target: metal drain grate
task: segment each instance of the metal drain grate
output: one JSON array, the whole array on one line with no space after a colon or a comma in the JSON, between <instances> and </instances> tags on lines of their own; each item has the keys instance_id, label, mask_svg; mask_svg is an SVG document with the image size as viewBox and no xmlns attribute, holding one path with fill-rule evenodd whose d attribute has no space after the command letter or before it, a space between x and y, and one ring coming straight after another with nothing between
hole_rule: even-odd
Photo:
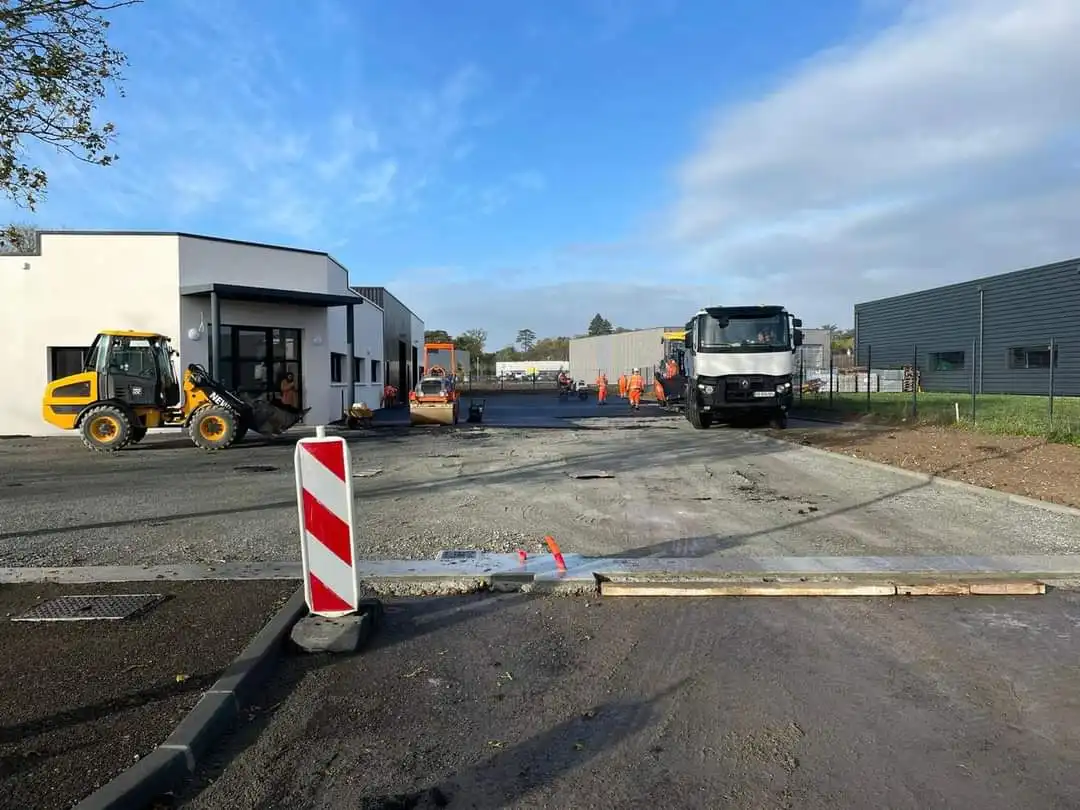
<instances>
[{"instance_id":1,"label":"metal drain grate","mask_svg":"<svg viewBox=\"0 0 1080 810\"><path fill-rule=\"evenodd\" d=\"M572 472L567 474L573 479L580 480L612 479L616 477L613 473L601 470L589 471Z\"/></svg>"},{"instance_id":2,"label":"metal drain grate","mask_svg":"<svg viewBox=\"0 0 1080 810\"><path fill-rule=\"evenodd\" d=\"M449 561L454 560L473 560L478 558L479 554L479 550L460 550L444 549L439 552L436 559Z\"/></svg>"},{"instance_id":3,"label":"metal drain grate","mask_svg":"<svg viewBox=\"0 0 1080 810\"><path fill-rule=\"evenodd\" d=\"M14 618L10 621L43 622L54 622L104 620L116 621L130 618L151 608L164 600L164 594L107 594L103 595L75 595L60 597L43 603Z\"/></svg>"},{"instance_id":4,"label":"metal drain grate","mask_svg":"<svg viewBox=\"0 0 1080 810\"><path fill-rule=\"evenodd\" d=\"M280 468L270 465L241 465L234 467L234 471L241 472L257 473L277 471Z\"/></svg>"}]
</instances>

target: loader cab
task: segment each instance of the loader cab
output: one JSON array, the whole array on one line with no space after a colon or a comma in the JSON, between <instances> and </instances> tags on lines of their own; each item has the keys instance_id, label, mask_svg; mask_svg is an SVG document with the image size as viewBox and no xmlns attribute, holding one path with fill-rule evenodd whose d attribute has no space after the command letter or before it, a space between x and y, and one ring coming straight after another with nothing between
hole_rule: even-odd
<instances>
[{"instance_id":1,"label":"loader cab","mask_svg":"<svg viewBox=\"0 0 1080 810\"><path fill-rule=\"evenodd\" d=\"M121 401L133 406L167 407L178 403L180 396L180 385L172 363L174 353L168 338L157 334L133 332L109 332L98 334L87 352L85 372L97 372L97 399Z\"/></svg>"}]
</instances>

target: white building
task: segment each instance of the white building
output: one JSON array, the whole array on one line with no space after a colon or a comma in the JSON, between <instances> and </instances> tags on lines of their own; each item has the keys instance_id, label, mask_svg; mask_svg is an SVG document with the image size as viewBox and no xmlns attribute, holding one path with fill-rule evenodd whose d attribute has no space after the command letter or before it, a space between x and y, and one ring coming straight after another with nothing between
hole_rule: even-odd
<instances>
[{"instance_id":1,"label":"white building","mask_svg":"<svg viewBox=\"0 0 1080 810\"><path fill-rule=\"evenodd\" d=\"M295 374L309 425L340 419L344 405L360 401L377 408L385 379L383 310L349 288L347 270L326 253L179 233L42 231L35 255L0 255L0 320L6 329L5 376L9 382L0 403L0 435L47 435L57 432L41 419L41 397L48 381L82 370L82 353L99 330L127 329L159 332L173 338L181 370L190 363L200 363L222 382L247 395L273 395L286 371ZM347 393L350 352L353 356L354 395ZM419 332L403 339L423 343L423 322L414 317ZM350 309L354 323L352 346L346 337Z\"/></svg>"},{"instance_id":2,"label":"white building","mask_svg":"<svg viewBox=\"0 0 1080 810\"><path fill-rule=\"evenodd\" d=\"M501 377L517 375L533 376L543 373L556 373L570 369L570 361L538 361L496 361L496 376Z\"/></svg>"}]
</instances>

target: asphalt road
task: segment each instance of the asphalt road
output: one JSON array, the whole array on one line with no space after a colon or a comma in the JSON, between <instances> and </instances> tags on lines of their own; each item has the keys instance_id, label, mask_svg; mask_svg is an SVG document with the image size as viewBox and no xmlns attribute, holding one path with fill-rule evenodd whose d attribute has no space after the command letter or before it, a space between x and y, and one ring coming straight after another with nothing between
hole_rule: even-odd
<instances>
[{"instance_id":1,"label":"asphalt road","mask_svg":"<svg viewBox=\"0 0 1080 810\"><path fill-rule=\"evenodd\" d=\"M181 806L194 810L269 808L337 810L408 808L794 808L801 810L1074 808L1080 806L1080 703L1076 688L1080 595L1057 591L1045 597L1009 598L631 600L545 599L514 595L396 603L372 649L351 659L295 658L284 667L253 722L238 732L191 786Z\"/></svg>"},{"instance_id":2,"label":"asphalt road","mask_svg":"<svg viewBox=\"0 0 1080 810\"><path fill-rule=\"evenodd\" d=\"M896 473L869 469L842 457L828 457L745 430L694 431L684 420L648 407L633 417L622 404L559 403L552 397L521 395L491 399L484 425L444 429L381 428L350 438L355 472L358 528L364 557L429 558L442 548L480 548L493 551L540 550L544 534L554 534L564 551L596 555L709 557L713 555L1002 554L1058 554L1080 551L1080 519L921 483ZM205 454L181 436L154 436L111 457L89 453L74 437L0 441L0 565L141 564L296 560L299 554L293 473L294 439L287 436L271 443L252 437L224 454ZM580 481L572 475L599 471L612 477Z\"/></svg>"}]
</instances>

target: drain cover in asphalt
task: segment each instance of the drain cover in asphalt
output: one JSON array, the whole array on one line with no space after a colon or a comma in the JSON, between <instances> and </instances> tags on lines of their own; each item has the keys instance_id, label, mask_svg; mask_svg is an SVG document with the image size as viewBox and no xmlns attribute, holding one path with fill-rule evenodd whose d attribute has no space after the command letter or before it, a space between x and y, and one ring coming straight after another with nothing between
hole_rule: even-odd
<instances>
[{"instance_id":1,"label":"drain cover in asphalt","mask_svg":"<svg viewBox=\"0 0 1080 810\"><path fill-rule=\"evenodd\" d=\"M254 473L263 472L271 472L276 471L280 468L270 465L241 465L234 467L234 470L240 472L250 472Z\"/></svg>"},{"instance_id":2,"label":"drain cover in asphalt","mask_svg":"<svg viewBox=\"0 0 1080 810\"><path fill-rule=\"evenodd\" d=\"M145 611L164 600L164 594L106 594L104 595L75 595L60 597L43 603L10 620L14 621L47 622L100 620L123 620Z\"/></svg>"},{"instance_id":3,"label":"drain cover in asphalt","mask_svg":"<svg viewBox=\"0 0 1080 810\"><path fill-rule=\"evenodd\" d=\"M374 468L376 469L368 469L353 471L353 478L366 478L378 476L382 471L382 469Z\"/></svg>"},{"instance_id":4,"label":"drain cover in asphalt","mask_svg":"<svg viewBox=\"0 0 1080 810\"><path fill-rule=\"evenodd\" d=\"M436 559L441 560L465 560L476 559L479 555L479 550L457 550L445 549L438 552Z\"/></svg>"},{"instance_id":5,"label":"drain cover in asphalt","mask_svg":"<svg viewBox=\"0 0 1080 810\"><path fill-rule=\"evenodd\" d=\"M615 474L605 471L580 471L582 472L569 473L569 476L574 479L581 480L608 479L614 478Z\"/></svg>"}]
</instances>

